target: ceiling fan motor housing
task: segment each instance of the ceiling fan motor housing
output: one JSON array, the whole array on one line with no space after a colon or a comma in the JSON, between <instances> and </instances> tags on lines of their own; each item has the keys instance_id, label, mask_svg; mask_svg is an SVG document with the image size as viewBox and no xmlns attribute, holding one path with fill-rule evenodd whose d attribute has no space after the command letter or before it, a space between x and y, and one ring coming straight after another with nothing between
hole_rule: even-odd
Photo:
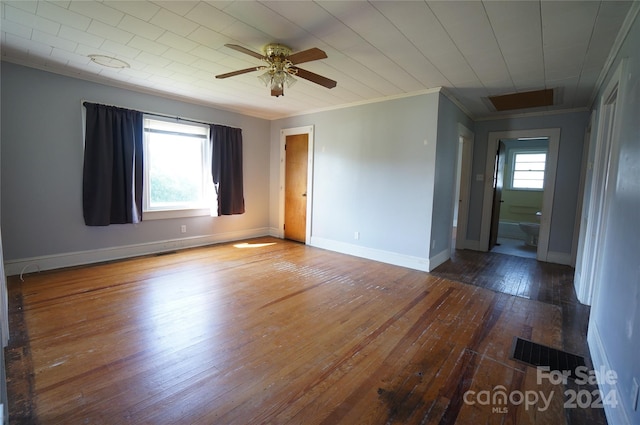
<instances>
[{"instance_id":1,"label":"ceiling fan motor housing","mask_svg":"<svg viewBox=\"0 0 640 425\"><path fill-rule=\"evenodd\" d=\"M277 58L275 57L285 58L289 56L292 52L291 48L287 46L280 44L276 43L272 43L265 46L263 50L266 57L271 58Z\"/></svg>"}]
</instances>

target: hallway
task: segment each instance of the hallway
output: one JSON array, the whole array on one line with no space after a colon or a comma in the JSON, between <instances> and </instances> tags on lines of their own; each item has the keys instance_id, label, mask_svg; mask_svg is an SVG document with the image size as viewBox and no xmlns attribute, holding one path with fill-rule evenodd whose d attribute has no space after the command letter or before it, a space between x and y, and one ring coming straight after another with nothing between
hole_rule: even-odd
<instances>
[{"instance_id":1,"label":"hallway","mask_svg":"<svg viewBox=\"0 0 640 425\"><path fill-rule=\"evenodd\" d=\"M495 250L491 252L482 252L466 250L456 250L451 259L432 271L433 275L503 293L561 307L562 313L562 347L555 347L584 357L588 367L592 368L587 339L587 330L589 319L590 307L579 302L576 296L573 283L574 269L569 266L540 262L533 258L499 253ZM607 424L606 418L602 409L566 409L568 424ZM508 245L502 249L509 252Z\"/></svg>"}]
</instances>

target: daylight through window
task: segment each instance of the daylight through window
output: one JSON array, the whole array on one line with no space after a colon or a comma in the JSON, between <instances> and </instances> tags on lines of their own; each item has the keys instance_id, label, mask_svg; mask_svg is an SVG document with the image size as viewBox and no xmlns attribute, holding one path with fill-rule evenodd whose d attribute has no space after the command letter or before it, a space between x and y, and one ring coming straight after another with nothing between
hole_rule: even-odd
<instances>
[{"instance_id":1,"label":"daylight through window","mask_svg":"<svg viewBox=\"0 0 640 425\"><path fill-rule=\"evenodd\" d=\"M209 127L205 125L178 123L174 121L145 117L144 124L145 173L143 219L182 217L200 215L209 215L211 206L216 204L209 164Z\"/></svg>"},{"instance_id":2,"label":"daylight through window","mask_svg":"<svg viewBox=\"0 0 640 425\"><path fill-rule=\"evenodd\" d=\"M544 185L544 179L546 159L546 153L542 152L530 152L526 153L514 153L514 168L512 180L512 189L543 189Z\"/></svg>"}]
</instances>

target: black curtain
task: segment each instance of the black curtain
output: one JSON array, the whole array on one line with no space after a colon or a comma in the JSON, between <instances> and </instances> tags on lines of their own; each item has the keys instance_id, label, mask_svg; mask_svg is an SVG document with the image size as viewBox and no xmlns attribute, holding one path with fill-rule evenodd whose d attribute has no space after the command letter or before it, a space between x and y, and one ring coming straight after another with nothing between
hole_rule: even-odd
<instances>
[{"instance_id":1,"label":"black curtain","mask_svg":"<svg viewBox=\"0 0 640 425\"><path fill-rule=\"evenodd\" d=\"M133 223L140 222L142 215L143 140L143 114L137 111L85 102L86 114L86 125L83 178L83 212L86 226L105 226L111 224Z\"/></svg>"},{"instance_id":2,"label":"black curtain","mask_svg":"<svg viewBox=\"0 0 640 425\"><path fill-rule=\"evenodd\" d=\"M216 188L218 199L218 215L244 214L245 210L243 191L242 135L241 129L228 127L220 125L210 125L210 133L212 148L212 172L213 182Z\"/></svg>"}]
</instances>

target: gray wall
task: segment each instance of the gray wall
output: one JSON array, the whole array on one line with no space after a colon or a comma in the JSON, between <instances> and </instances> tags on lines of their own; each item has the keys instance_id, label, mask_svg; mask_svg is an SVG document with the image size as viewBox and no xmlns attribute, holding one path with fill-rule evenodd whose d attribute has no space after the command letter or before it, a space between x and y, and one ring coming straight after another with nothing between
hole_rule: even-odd
<instances>
[{"instance_id":1,"label":"gray wall","mask_svg":"<svg viewBox=\"0 0 640 425\"><path fill-rule=\"evenodd\" d=\"M361 248L426 260L449 248L455 190L455 169L458 145L458 124L474 129L472 121L442 93L431 93L404 98L287 118L272 122L271 133L271 227L278 228L279 164L280 130L309 125L314 125L315 140L314 155L312 240L330 241L346 248L345 252L362 253ZM355 241L353 236L356 231L360 233L360 239ZM431 239L435 239L435 247L431 249Z\"/></svg>"},{"instance_id":2,"label":"gray wall","mask_svg":"<svg viewBox=\"0 0 640 425\"><path fill-rule=\"evenodd\" d=\"M269 174L269 122L239 114L107 86L2 62L1 87L2 118L1 139L2 147L1 168L1 213L5 260L10 260L155 242L159 241L243 232L268 228L269 220L268 178ZM238 216L194 218L146 221L136 225L113 225L103 228L85 226L82 213L82 171L83 163L82 116L81 99L140 110L167 114L242 128L244 143L244 162L246 214ZM187 224L187 235L180 234L180 224Z\"/></svg>"},{"instance_id":3,"label":"gray wall","mask_svg":"<svg viewBox=\"0 0 640 425\"><path fill-rule=\"evenodd\" d=\"M313 224L312 237L357 246L428 259L434 182L439 94L434 93L294 117L273 121L271 128L271 171L271 226L278 227L279 157L280 130L309 125L315 125ZM354 240L354 231L360 232L360 240Z\"/></svg>"},{"instance_id":4,"label":"gray wall","mask_svg":"<svg viewBox=\"0 0 640 425\"><path fill-rule=\"evenodd\" d=\"M637 18L612 68L612 72L616 70L621 58L627 58L627 70L621 77L621 90L617 104L618 132L618 148L612 151L613 174L610 179L610 192L605 202L606 220L601 260L602 270L597 279L591 313L589 347L603 361L608 360L608 368L617 372L618 380L617 394L623 405L615 409L606 409L610 423L622 423L624 416L633 424L640 424L640 407L634 412L630 406L632 383L634 377L640 384L640 279L640 174L640 19Z\"/></svg>"},{"instance_id":5,"label":"gray wall","mask_svg":"<svg viewBox=\"0 0 640 425\"><path fill-rule=\"evenodd\" d=\"M474 131L474 124L454 103L441 93L438 115L438 130L435 169L433 210L430 240L433 242L430 258L446 250L450 250L452 235L452 221L457 178L456 171L459 142L459 125L461 124L471 131Z\"/></svg>"},{"instance_id":6,"label":"gray wall","mask_svg":"<svg viewBox=\"0 0 640 425\"><path fill-rule=\"evenodd\" d=\"M475 135L469 219L467 231L467 239L479 241L480 237L484 189L484 182L475 180L476 175L485 173L487 153L488 136L490 132L495 132L550 128L561 128L560 136L557 171L550 230L549 251L570 254L572 248L574 224L579 196L579 189L581 170L581 162L585 132L588 122L589 112L575 112L562 114L480 121L475 123Z\"/></svg>"}]
</instances>

